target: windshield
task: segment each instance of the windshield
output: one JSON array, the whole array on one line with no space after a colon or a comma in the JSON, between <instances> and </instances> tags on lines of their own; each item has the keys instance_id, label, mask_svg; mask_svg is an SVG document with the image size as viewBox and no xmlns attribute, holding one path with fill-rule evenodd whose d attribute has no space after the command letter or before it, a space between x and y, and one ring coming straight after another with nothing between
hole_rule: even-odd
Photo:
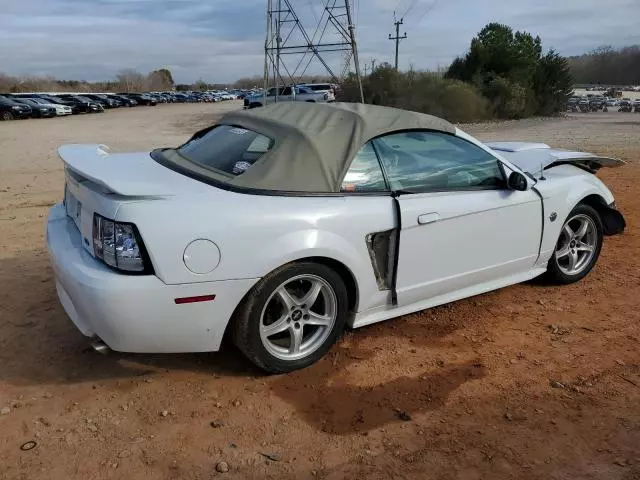
<instances>
[{"instance_id":1,"label":"windshield","mask_svg":"<svg viewBox=\"0 0 640 480\"><path fill-rule=\"evenodd\" d=\"M250 168L260 158L273 147L274 141L266 136L247 129L226 125L221 125L198 133L187 142L176 150L179 155L187 160L207 169L213 170L236 177L242 174Z\"/></svg>"}]
</instances>

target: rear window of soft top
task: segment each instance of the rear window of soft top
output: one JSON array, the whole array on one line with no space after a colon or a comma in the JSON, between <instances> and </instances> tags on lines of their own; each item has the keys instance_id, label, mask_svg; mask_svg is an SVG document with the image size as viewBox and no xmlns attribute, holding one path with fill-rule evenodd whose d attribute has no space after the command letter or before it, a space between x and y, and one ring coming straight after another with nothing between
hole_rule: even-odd
<instances>
[{"instance_id":1,"label":"rear window of soft top","mask_svg":"<svg viewBox=\"0 0 640 480\"><path fill-rule=\"evenodd\" d=\"M177 153L184 158L202 167L233 176L239 176L246 171L267 152L273 147L274 141L264 135L241 127L226 125L221 125L199 132L183 145L177 149Z\"/></svg>"}]
</instances>

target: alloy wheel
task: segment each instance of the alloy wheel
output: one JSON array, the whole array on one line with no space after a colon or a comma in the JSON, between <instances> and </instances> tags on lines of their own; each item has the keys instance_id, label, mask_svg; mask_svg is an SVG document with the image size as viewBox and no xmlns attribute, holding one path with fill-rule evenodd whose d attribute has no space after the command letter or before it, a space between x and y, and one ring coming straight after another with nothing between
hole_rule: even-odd
<instances>
[{"instance_id":1,"label":"alloy wheel","mask_svg":"<svg viewBox=\"0 0 640 480\"><path fill-rule=\"evenodd\" d=\"M336 293L328 282L319 276L308 274L290 278L275 289L266 302L261 314L259 329L261 342L268 353L281 360L290 361L301 359L310 355L321 347L330 335L335 324L338 310Z\"/></svg>"},{"instance_id":2,"label":"alloy wheel","mask_svg":"<svg viewBox=\"0 0 640 480\"><path fill-rule=\"evenodd\" d=\"M596 252L598 244L598 235L597 228L594 221L590 216L583 214L579 214L572 217L565 222L555 252L555 256L558 267L564 275L574 276L583 272L590 264Z\"/></svg>"}]
</instances>

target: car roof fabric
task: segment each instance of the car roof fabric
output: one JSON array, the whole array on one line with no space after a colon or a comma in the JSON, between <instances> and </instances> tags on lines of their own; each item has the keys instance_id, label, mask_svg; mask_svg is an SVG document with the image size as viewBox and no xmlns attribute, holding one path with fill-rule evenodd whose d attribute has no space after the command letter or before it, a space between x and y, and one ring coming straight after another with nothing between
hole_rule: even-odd
<instances>
[{"instance_id":1,"label":"car roof fabric","mask_svg":"<svg viewBox=\"0 0 640 480\"><path fill-rule=\"evenodd\" d=\"M375 137L395 131L418 129L434 130L453 134L457 130L449 122L429 115L387 107L359 104L343 103L321 104L302 102L282 102L260 108L229 113L219 121L217 125L234 125L258 132L273 139L275 143L272 149L263 155L254 165L241 175L234 178L209 173L213 178L237 187L290 192L328 193L340 191L342 180L356 154L366 142Z\"/></svg>"}]
</instances>

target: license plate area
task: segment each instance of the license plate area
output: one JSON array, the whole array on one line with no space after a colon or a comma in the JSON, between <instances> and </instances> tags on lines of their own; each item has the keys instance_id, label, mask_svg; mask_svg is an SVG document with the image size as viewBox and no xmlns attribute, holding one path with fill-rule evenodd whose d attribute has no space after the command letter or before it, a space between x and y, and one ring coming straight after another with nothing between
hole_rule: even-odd
<instances>
[{"instance_id":1,"label":"license plate area","mask_svg":"<svg viewBox=\"0 0 640 480\"><path fill-rule=\"evenodd\" d=\"M82 203L83 202L79 201L66 185L65 188L65 206L67 215L72 219L80 231L81 229Z\"/></svg>"}]
</instances>

